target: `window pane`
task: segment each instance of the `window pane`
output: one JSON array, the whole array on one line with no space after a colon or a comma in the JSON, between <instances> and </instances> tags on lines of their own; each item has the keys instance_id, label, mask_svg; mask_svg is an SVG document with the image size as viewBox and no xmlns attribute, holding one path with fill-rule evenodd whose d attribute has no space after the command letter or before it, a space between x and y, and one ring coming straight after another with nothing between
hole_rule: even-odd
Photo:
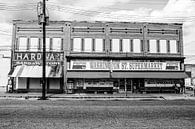
<instances>
[{"instance_id":1,"label":"window pane","mask_svg":"<svg viewBox=\"0 0 195 129\"><path fill-rule=\"evenodd\" d=\"M135 53L140 53L141 51L141 44L140 39L133 39L133 48L135 49L133 49Z\"/></svg>"},{"instance_id":2,"label":"window pane","mask_svg":"<svg viewBox=\"0 0 195 129\"><path fill-rule=\"evenodd\" d=\"M81 52L81 38L74 38L73 41L73 51L77 52Z\"/></svg>"},{"instance_id":3,"label":"window pane","mask_svg":"<svg viewBox=\"0 0 195 129\"><path fill-rule=\"evenodd\" d=\"M46 51L49 51L50 49L50 38L46 38Z\"/></svg>"},{"instance_id":4,"label":"window pane","mask_svg":"<svg viewBox=\"0 0 195 129\"><path fill-rule=\"evenodd\" d=\"M61 40L62 42L61 38L53 38L53 48L54 52L56 49L57 51L61 50L61 44L62 46Z\"/></svg>"},{"instance_id":5,"label":"window pane","mask_svg":"<svg viewBox=\"0 0 195 129\"><path fill-rule=\"evenodd\" d=\"M46 51L49 51L50 49L50 38L46 38ZM43 39L41 39L41 52L43 48Z\"/></svg>"},{"instance_id":6,"label":"window pane","mask_svg":"<svg viewBox=\"0 0 195 129\"><path fill-rule=\"evenodd\" d=\"M112 52L119 52L119 47L120 49L119 45L120 47L120 40L118 39L112 39Z\"/></svg>"},{"instance_id":7,"label":"window pane","mask_svg":"<svg viewBox=\"0 0 195 129\"><path fill-rule=\"evenodd\" d=\"M123 52L130 52L130 39L123 39L122 42L123 46L122 44L123 50L122 48Z\"/></svg>"},{"instance_id":8,"label":"window pane","mask_svg":"<svg viewBox=\"0 0 195 129\"><path fill-rule=\"evenodd\" d=\"M84 41L84 51L87 52L92 52L92 38L85 38Z\"/></svg>"},{"instance_id":9,"label":"window pane","mask_svg":"<svg viewBox=\"0 0 195 129\"><path fill-rule=\"evenodd\" d=\"M170 53L177 53L177 44L176 40L170 40Z\"/></svg>"},{"instance_id":10,"label":"window pane","mask_svg":"<svg viewBox=\"0 0 195 129\"><path fill-rule=\"evenodd\" d=\"M27 38L22 37L20 38L19 39L19 50L27 50Z\"/></svg>"},{"instance_id":11,"label":"window pane","mask_svg":"<svg viewBox=\"0 0 195 129\"><path fill-rule=\"evenodd\" d=\"M157 53L157 40L149 40L149 45L150 53Z\"/></svg>"},{"instance_id":12,"label":"window pane","mask_svg":"<svg viewBox=\"0 0 195 129\"><path fill-rule=\"evenodd\" d=\"M38 42L39 42L38 38L30 38L30 50L33 51L37 51L38 49Z\"/></svg>"},{"instance_id":13,"label":"window pane","mask_svg":"<svg viewBox=\"0 0 195 129\"><path fill-rule=\"evenodd\" d=\"M160 40L160 53L167 53L167 41L165 40Z\"/></svg>"},{"instance_id":14,"label":"window pane","mask_svg":"<svg viewBox=\"0 0 195 129\"><path fill-rule=\"evenodd\" d=\"M103 39L95 39L95 52L103 52Z\"/></svg>"}]
</instances>

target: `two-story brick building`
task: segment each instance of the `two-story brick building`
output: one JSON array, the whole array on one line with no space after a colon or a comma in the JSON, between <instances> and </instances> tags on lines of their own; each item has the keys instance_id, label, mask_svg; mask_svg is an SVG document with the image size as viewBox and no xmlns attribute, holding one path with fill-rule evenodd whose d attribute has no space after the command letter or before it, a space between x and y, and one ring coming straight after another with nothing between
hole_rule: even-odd
<instances>
[{"instance_id":1,"label":"two-story brick building","mask_svg":"<svg viewBox=\"0 0 195 129\"><path fill-rule=\"evenodd\" d=\"M47 91L72 92L110 91L111 92L115 90L121 92L125 91L138 92L148 91L159 92L167 92L174 91L174 85L180 86L183 85L185 76L184 67L183 44L182 24L154 23L124 22L93 22L59 21L51 21L49 26L47 26L47 37L46 41L47 57L46 75L47 77ZM13 34L11 70L10 75L14 81L14 85L13 86L15 90L40 91L41 89L40 83L41 75L41 62L42 56L41 52L42 44L42 28L38 25L36 21L14 21Z\"/></svg>"}]
</instances>

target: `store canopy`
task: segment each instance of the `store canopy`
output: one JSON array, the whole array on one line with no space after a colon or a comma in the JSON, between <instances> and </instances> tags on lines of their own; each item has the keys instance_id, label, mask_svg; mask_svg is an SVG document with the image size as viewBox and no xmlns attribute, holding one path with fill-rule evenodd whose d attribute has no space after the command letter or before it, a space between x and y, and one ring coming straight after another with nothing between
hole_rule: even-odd
<instances>
[{"instance_id":1,"label":"store canopy","mask_svg":"<svg viewBox=\"0 0 195 129\"><path fill-rule=\"evenodd\" d=\"M111 72L113 73L105 72L100 71L102 72L89 71L91 72L87 71L68 71L67 74L67 78L154 78L169 79L167 78L174 79L178 79L187 78L187 76L185 72L175 71L167 72L169 71L158 72L160 71L148 72Z\"/></svg>"},{"instance_id":2,"label":"store canopy","mask_svg":"<svg viewBox=\"0 0 195 129\"><path fill-rule=\"evenodd\" d=\"M172 79L179 79L186 78L188 77L185 72L173 71L169 72L164 71L162 72L113 72L112 74L112 78L160 78L169 79L167 78Z\"/></svg>"},{"instance_id":3,"label":"store canopy","mask_svg":"<svg viewBox=\"0 0 195 129\"><path fill-rule=\"evenodd\" d=\"M110 76L109 72L92 72L80 71L74 72L76 71L72 72L74 71L71 71L67 72L67 78L110 78Z\"/></svg>"},{"instance_id":4,"label":"store canopy","mask_svg":"<svg viewBox=\"0 0 195 129\"><path fill-rule=\"evenodd\" d=\"M33 66L19 65L21 66L16 66L12 73L11 74L11 70L9 76L12 77L26 77L37 78L41 78L42 76L42 66ZM51 78L49 77L57 78L62 77L62 67L59 65L55 65L57 66L46 66L46 77Z\"/></svg>"}]
</instances>

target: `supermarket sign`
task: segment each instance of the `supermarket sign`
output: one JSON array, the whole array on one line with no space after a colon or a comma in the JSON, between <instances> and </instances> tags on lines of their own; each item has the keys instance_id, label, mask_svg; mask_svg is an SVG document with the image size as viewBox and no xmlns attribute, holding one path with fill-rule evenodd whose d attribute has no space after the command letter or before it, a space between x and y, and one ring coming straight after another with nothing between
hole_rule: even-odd
<instances>
[{"instance_id":1,"label":"supermarket sign","mask_svg":"<svg viewBox=\"0 0 195 129\"><path fill-rule=\"evenodd\" d=\"M167 70L180 70L180 62L171 61L165 62L155 61L157 62L153 62L145 61L147 62L140 61L128 60L130 61L122 60L118 61L108 60L71 60L69 66L69 70L119 70L140 71L148 70L149 71Z\"/></svg>"}]
</instances>

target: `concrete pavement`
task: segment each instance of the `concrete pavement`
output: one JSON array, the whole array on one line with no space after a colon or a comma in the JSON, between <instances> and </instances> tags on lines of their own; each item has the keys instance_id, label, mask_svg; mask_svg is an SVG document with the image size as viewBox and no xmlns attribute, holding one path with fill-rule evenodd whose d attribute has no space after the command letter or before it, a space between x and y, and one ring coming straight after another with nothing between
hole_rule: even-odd
<instances>
[{"instance_id":1,"label":"concrete pavement","mask_svg":"<svg viewBox=\"0 0 195 129\"><path fill-rule=\"evenodd\" d=\"M106 94L87 94L83 93L81 94L46 94L49 100L149 100L147 101L152 100L195 100L195 95L194 97L192 93L178 94L153 94L149 93L141 94L136 94L128 93L127 95L124 93ZM40 93L10 93L0 92L0 99L26 99L35 100L41 97L43 95Z\"/></svg>"}]
</instances>

